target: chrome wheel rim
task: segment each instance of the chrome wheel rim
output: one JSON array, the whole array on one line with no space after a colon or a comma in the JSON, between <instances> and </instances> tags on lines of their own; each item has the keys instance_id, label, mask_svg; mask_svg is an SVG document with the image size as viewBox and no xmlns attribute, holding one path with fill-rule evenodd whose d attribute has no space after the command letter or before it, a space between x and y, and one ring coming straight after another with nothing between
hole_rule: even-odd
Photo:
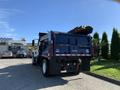
<instances>
[{"instance_id":1,"label":"chrome wheel rim","mask_svg":"<svg viewBox=\"0 0 120 90\"><path fill-rule=\"evenodd\" d=\"M46 72L47 64L46 66L46 61L44 59L42 68L43 70L44 75Z\"/></svg>"}]
</instances>

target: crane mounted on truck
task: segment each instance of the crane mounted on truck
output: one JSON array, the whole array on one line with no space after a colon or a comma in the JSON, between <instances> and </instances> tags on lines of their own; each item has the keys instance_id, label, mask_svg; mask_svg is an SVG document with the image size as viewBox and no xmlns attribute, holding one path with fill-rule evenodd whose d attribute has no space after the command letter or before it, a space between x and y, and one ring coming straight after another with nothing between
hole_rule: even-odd
<instances>
[{"instance_id":1,"label":"crane mounted on truck","mask_svg":"<svg viewBox=\"0 0 120 90\"><path fill-rule=\"evenodd\" d=\"M42 74L46 77L50 75L56 75L61 73L61 71L65 71L68 73L80 74L79 73L81 68L82 71L89 71L90 69L90 62L92 55L92 45L90 33L92 33L93 28L90 26L81 26L76 28L75 28L66 33L61 32L57 32L51 31L47 33L39 33L39 39L37 40L37 44L35 44L35 40L32 41L32 44L34 48L33 52L32 63L34 65L40 65L42 68Z\"/></svg>"}]
</instances>

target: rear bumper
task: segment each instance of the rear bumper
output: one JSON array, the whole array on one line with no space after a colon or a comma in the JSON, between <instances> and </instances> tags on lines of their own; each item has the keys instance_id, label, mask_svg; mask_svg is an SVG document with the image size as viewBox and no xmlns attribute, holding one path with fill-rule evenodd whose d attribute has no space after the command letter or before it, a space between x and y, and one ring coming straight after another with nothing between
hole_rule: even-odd
<instances>
[{"instance_id":1,"label":"rear bumper","mask_svg":"<svg viewBox=\"0 0 120 90\"><path fill-rule=\"evenodd\" d=\"M91 57L93 55L89 54L56 54L56 56L68 56L69 57L73 56L76 57L74 56L79 57Z\"/></svg>"},{"instance_id":2,"label":"rear bumper","mask_svg":"<svg viewBox=\"0 0 120 90\"><path fill-rule=\"evenodd\" d=\"M55 60L59 62L64 61L76 61L74 60L78 61L80 59L89 59L90 60L92 56L89 54L56 54L56 56L51 57L51 60L55 59Z\"/></svg>"}]
</instances>

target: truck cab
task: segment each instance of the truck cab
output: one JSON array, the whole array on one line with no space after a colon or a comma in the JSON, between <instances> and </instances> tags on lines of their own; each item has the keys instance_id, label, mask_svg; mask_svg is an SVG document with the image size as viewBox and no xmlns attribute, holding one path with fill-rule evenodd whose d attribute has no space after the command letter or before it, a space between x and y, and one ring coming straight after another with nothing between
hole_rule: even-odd
<instances>
[{"instance_id":1,"label":"truck cab","mask_svg":"<svg viewBox=\"0 0 120 90\"><path fill-rule=\"evenodd\" d=\"M80 33L81 30L77 30L76 34L75 32L76 28L75 30L71 30L70 32L66 33L61 32L57 32L51 31L47 33L39 33L39 37L37 47L38 45L38 54L36 59L33 59L33 65L39 64L42 68L42 72L44 76L55 75L59 74L63 71L67 72L65 73L70 73L79 74L80 70L83 71L89 71L90 69L90 60L92 56L92 47L91 36L88 34L90 33L89 30L85 32Z\"/></svg>"}]
</instances>

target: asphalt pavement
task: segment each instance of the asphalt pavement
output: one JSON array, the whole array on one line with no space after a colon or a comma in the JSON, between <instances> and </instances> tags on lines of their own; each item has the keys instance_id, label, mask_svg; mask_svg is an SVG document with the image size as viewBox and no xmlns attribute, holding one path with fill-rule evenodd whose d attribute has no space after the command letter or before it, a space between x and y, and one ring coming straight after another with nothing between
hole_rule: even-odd
<instances>
[{"instance_id":1,"label":"asphalt pavement","mask_svg":"<svg viewBox=\"0 0 120 90\"><path fill-rule=\"evenodd\" d=\"M43 77L39 66L37 67L31 65L31 59L0 59L0 90L120 90L120 86L113 84L103 80L101 80L97 78L87 75L83 73L81 73L78 75L72 75L62 74L59 76L54 76L47 78Z\"/></svg>"}]
</instances>

